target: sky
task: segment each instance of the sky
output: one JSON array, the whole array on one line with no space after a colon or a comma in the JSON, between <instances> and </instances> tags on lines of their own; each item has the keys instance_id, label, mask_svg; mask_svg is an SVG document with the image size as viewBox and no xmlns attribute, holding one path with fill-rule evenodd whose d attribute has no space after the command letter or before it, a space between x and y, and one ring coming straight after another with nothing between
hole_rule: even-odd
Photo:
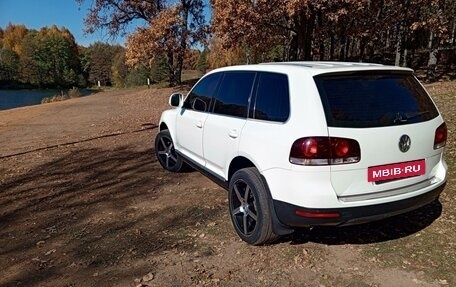
<instances>
[{"instance_id":1,"label":"sky","mask_svg":"<svg viewBox=\"0 0 456 287\"><path fill-rule=\"evenodd\" d=\"M112 40L107 33L102 31L97 31L93 34L84 35L84 19L93 0L85 0L81 6L74 0L0 0L0 27L5 28L9 23L16 24L24 24L27 28L38 30L45 26L49 27L55 24L60 28L63 27L67 28L74 36L78 45L87 46L97 41L107 42L113 44L119 44L124 45L125 39L119 36Z\"/></svg>"}]
</instances>

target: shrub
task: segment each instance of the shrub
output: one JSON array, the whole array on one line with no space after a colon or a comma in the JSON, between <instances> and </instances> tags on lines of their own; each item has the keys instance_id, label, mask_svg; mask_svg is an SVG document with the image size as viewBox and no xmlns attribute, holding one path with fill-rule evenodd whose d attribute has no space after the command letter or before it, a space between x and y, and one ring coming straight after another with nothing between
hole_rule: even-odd
<instances>
[{"instance_id":1,"label":"shrub","mask_svg":"<svg viewBox=\"0 0 456 287\"><path fill-rule=\"evenodd\" d=\"M54 102L66 100L72 98L80 97L82 95L81 94L78 88L73 87L72 89L68 90L68 91L65 95L62 90L59 94L50 97L46 97L41 100L41 104Z\"/></svg>"},{"instance_id":2,"label":"shrub","mask_svg":"<svg viewBox=\"0 0 456 287\"><path fill-rule=\"evenodd\" d=\"M68 91L67 94L69 98L73 98L80 97L81 95L81 94L78 88L74 87Z\"/></svg>"}]
</instances>

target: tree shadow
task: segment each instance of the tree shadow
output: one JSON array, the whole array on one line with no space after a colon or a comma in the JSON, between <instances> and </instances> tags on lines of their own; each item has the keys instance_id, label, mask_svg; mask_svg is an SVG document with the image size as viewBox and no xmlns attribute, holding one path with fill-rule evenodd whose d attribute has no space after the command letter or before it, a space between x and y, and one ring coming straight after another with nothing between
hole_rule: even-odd
<instances>
[{"instance_id":1,"label":"tree shadow","mask_svg":"<svg viewBox=\"0 0 456 287\"><path fill-rule=\"evenodd\" d=\"M322 226L306 229L301 229L297 230L292 234L282 239L291 244L300 244L312 242L329 245L360 244L358 245L383 242L397 239L409 236L418 232L424 229L433 223L436 219L440 217L442 210L442 205L437 199L435 201L416 210L400 215L378 221L364 224L342 227L326 227Z\"/></svg>"},{"instance_id":2,"label":"tree shadow","mask_svg":"<svg viewBox=\"0 0 456 287\"><path fill-rule=\"evenodd\" d=\"M177 176L163 170L155 159L153 150L139 150L134 146L123 145L112 148L88 148L86 143L70 149L69 153L65 148L56 149L45 163L27 171L21 172L10 179L0 181L0 259L7 266L0 274L6 282L0 280L0 285L11 286L28 286L53 280L72 270L78 270L77 278L90 277L94 269L100 267L110 267L121 264L132 264L135 260L149 258L176 247L182 250L191 250L195 248L191 242L180 241L173 231L193 226L198 223L204 224L208 219L220 216L223 210L213 209L195 209L192 205L170 199L162 203L162 198L178 194L179 181L186 181L191 175L187 173ZM6 277L11 270L16 270L16 276ZM144 272L133 268L129 271L133 274ZM23 155L23 161L27 157L36 155Z\"/></svg>"}]
</instances>

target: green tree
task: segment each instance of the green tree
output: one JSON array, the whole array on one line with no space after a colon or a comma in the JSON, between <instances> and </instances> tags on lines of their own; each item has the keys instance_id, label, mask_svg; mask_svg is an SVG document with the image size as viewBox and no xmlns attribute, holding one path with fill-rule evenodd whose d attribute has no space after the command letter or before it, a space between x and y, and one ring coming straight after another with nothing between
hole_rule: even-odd
<instances>
[{"instance_id":1,"label":"green tree","mask_svg":"<svg viewBox=\"0 0 456 287\"><path fill-rule=\"evenodd\" d=\"M207 50L203 50L199 55L197 63L197 68L200 72L205 73L206 73L207 67L208 69L208 65L207 54L208 54Z\"/></svg>"},{"instance_id":2,"label":"green tree","mask_svg":"<svg viewBox=\"0 0 456 287\"><path fill-rule=\"evenodd\" d=\"M0 62L1 78L15 81L15 86L29 86L29 85L41 87L70 87L84 82L80 64L79 50L74 38L70 31L64 27L60 28L54 25L50 28L44 27L39 30L28 29L23 25L15 25L10 23L1 33L0 37L2 54L2 62Z\"/></svg>"},{"instance_id":3,"label":"green tree","mask_svg":"<svg viewBox=\"0 0 456 287\"><path fill-rule=\"evenodd\" d=\"M162 56L158 56L153 62L152 60L150 71L150 78L151 82L156 83L163 82L167 80L168 72L167 74L168 69L167 65L167 61L166 57Z\"/></svg>"},{"instance_id":4,"label":"green tree","mask_svg":"<svg viewBox=\"0 0 456 287\"><path fill-rule=\"evenodd\" d=\"M4 35L4 31L0 26L0 48L3 48L3 41Z\"/></svg>"},{"instance_id":5,"label":"green tree","mask_svg":"<svg viewBox=\"0 0 456 287\"><path fill-rule=\"evenodd\" d=\"M126 86L139 86L144 85L147 83L147 79L150 75L149 69L144 65L138 65L130 70L127 76L126 81Z\"/></svg>"},{"instance_id":6,"label":"green tree","mask_svg":"<svg viewBox=\"0 0 456 287\"><path fill-rule=\"evenodd\" d=\"M112 81L114 86L117 87L125 87L126 85L126 78L128 74L128 68L125 63L125 52L123 51L119 51L114 57L111 69L112 75Z\"/></svg>"},{"instance_id":7,"label":"green tree","mask_svg":"<svg viewBox=\"0 0 456 287\"><path fill-rule=\"evenodd\" d=\"M69 38L65 35L70 32L64 28L60 29L53 25L51 28L44 27L37 33L31 33L26 36L22 42L22 46L24 51L24 56L22 60L23 76L28 82L42 86L70 87L78 83L77 74L80 70L77 51L77 47L73 37Z\"/></svg>"},{"instance_id":8,"label":"green tree","mask_svg":"<svg viewBox=\"0 0 456 287\"><path fill-rule=\"evenodd\" d=\"M86 48L84 52L85 53L84 60L85 64L84 69L88 74L88 79L90 83L96 85L100 80L100 84L106 86L115 84L115 80L113 78L113 67L116 57L119 57L119 53L124 53L124 48L118 45L113 46L106 43L97 42Z\"/></svg>"},{"instance_id":9,"label":"green tree","mask_svg":"<svg viewBox=\"0 0 456 287\"><path fill-rule=\"evenodd\" d=\"M73 60L73 50L70 43L61 35L57 28L53 27L51 31L44 30L45 35L40 40L40 45L39 50L35 53L35 58L41 70L46 76L47 84L54 84L60 87L63 87L77 84L75 68L72 64Z\"/></svg>"},{"instance_id":10,"label":"green tree","mask_svg":"<svg viewBox=\"0 0 456 287\"><path fill-rule=\"evenodd\" d=\"M19 74L19 57L16 52L13 51L8 49L0 49L0 82L3 81L14 81L18 80Z\"/></svg>"},{"instance_id":11,"label":"green tree","mask_svg":"<svg viewBox=\"0 0 456 287\"><path fill-rule=\"evenodd\" d=\"M80 71L79 57L76 43L70 31L64 28L59 29L57 26L47 27L43 27L39 31L27 29L25 26L9 24L3 33L3 49L16 53L5 52L2 58L10 60L2 63L3 68L7 67L9 77L10 79L12 70L17 74L12 78L23 84L44 87L68 87L77 84ZM15 62L13 66L11 60Z\"/></svg>"}]
</instances>

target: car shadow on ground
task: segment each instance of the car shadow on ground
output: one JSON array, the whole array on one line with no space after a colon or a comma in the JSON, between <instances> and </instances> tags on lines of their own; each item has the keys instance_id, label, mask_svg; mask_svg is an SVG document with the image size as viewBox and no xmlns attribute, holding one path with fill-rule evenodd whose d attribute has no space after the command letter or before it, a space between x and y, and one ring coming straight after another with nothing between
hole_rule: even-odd
<instances>
[{"instance_id":1,"label":"car shadow on ground","mask_svg":"<svg viewBox=\"0 0 456 287\"><path fill-rule=\"evenodd\" d=\"M442 206L438 199L429 204L413 211L400 215L374 222L356 225L341 227L325 227L325 226L301 229L297 230L292 234L283 238L281 242L290 242L290 244L303 244L308 242L312 242L330 245L357 244L364 244L377 243L406 237L419 232L433 223L436 219L440 217L442 210Z\"/></svg>"}]
</instances>

